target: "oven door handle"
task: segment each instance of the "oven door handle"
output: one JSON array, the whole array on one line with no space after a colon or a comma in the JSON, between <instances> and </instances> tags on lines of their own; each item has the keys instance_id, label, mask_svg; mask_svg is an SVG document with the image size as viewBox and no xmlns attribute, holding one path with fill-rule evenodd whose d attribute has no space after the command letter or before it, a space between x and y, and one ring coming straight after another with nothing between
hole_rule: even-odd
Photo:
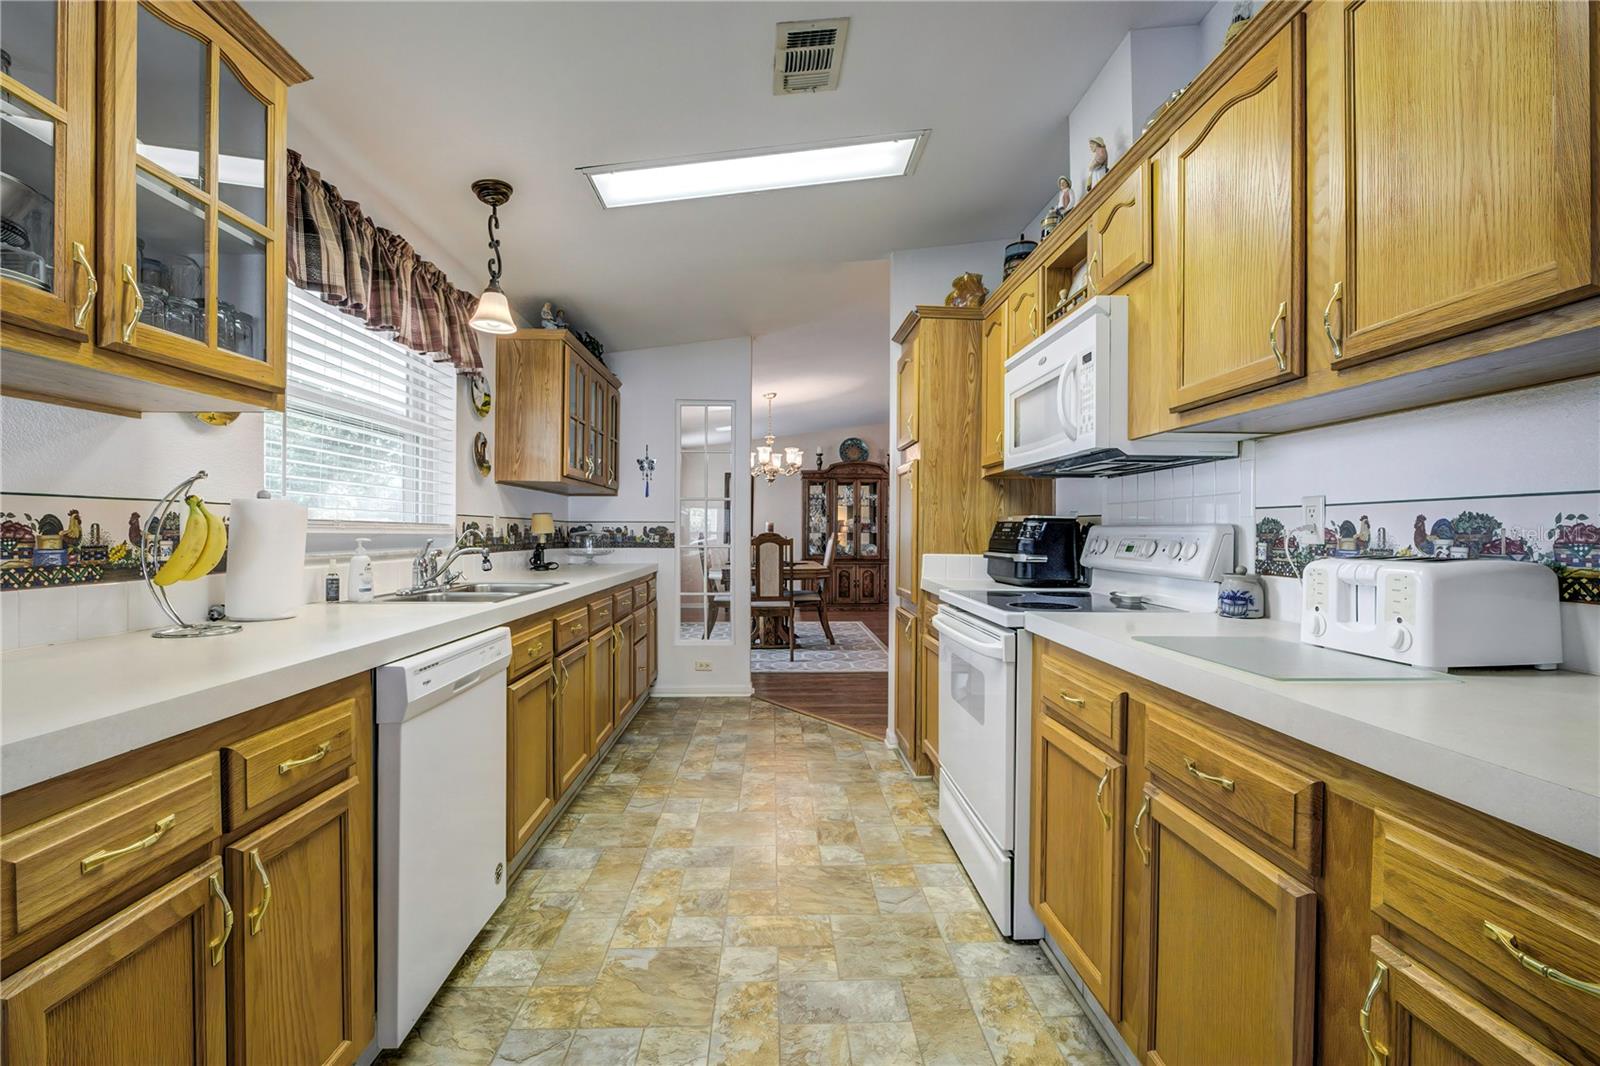
<instances>
[{"instance_id":1,"label":"oven door handle","mask_svg":"<svg viewBox=\"0 0 1600 1066\"><path fill-rule=\"evenodd\" d=\"M936 614L932 620L933 627L942 635L976 653L992 659L1005 659L1006 647L1004 641L984 642L973 638L965 626L958 627Z\"/></svg>"}]
</instances>

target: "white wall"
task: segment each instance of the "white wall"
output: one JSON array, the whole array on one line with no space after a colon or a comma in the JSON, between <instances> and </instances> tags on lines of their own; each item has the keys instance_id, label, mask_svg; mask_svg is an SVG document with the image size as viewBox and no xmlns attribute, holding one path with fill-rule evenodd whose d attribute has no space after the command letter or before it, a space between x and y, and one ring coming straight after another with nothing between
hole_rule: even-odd
<instances>
[{"instance_id":1,"label":"white wall","mask_svg":"<svg viewBox=\"0 0 1600 1066\"><path fill-rule=\"evenodd\" d=\"M795 540L795 554L798 559L803 551L802 499L804 482L800 474L790 477L779 477L769 485L763 478L754 481L754 531L761 532L770 521L776 532ZM889 424L882 422L870 425L841 427L779 436L778 447L792 445L801 447L805 454L804 470L815 470L815 455L819 446L824 450L824 468L838 461L838 448L841 441L856 436L867 444L871 462L886 462L886 453L891 446ZM752 448L763 442L761 436L752 439Z\"/></svg>"},{"instance_id":2,"label":"white wall","mask_svg":"<svg viewBox=\"0 0 1600 1066\"><path fill-rule=\"evenodd\" d=\"M708 401L731 404L736 410L733 430L735 470L748 457L737 443L750 438L751 342L747 337L606 354L606 361L620 379L623 420L619 437L619 491L616 497L573 497L566 513L571 521L616 522L647 522L677 527L677 402ZM675 611L680 550L627 549L616 552L607 561L654 561L659 567L660 677L655 691L662 695L742 695L751 692L748 645L739 639L721 645L681 639ZM733 573L749 572L749 478L733 477ZM749 633L748 587L736 581L732 633ZM635 461L642 456L646 443L657 465L648 500ZM695 671L695 661L709 662L710 671Z\"/></svg>"}]
</instances>

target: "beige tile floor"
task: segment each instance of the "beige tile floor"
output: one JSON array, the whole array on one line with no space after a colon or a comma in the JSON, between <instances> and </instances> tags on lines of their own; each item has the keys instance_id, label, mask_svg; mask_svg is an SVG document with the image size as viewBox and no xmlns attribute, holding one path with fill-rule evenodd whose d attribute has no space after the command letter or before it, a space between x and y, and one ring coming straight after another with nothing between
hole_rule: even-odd
<instances>
[{"instance_id":1,"label":"beige tile floor","mask_svg":"<svg viewBox=\"0 0 1600 1066\"><path fill-rule=\"evenodd\" d=\"M391 1063L688 1066L692 1064L814 1064L970 1066L993 1063L1110 1066L1105 1049L1039 948L1000 938L937 826L935 787L910 777L881 743L751 699L659 699L643 709L511 886L506 900Z\"/></svg>"}]
</instances>

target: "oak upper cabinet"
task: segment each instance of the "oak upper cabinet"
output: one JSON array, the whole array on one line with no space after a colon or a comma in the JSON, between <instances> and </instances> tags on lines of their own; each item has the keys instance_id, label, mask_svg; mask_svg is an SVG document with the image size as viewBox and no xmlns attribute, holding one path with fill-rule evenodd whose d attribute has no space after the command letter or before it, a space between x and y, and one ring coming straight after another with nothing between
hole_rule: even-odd
<instances>
[{"instance_id":1,"label":"oak upper cabinet","mask_svg":"<svg viewBox=\"0 0 1600 1066\"><path fill-rule=\"evenodd\" d=\"M1113 1022L1121 1019L1124 786L1126 777L1125 765L1039 709L1035 716L1031 843L1030 900L1043 925Z\"/></svg>"},{"instance_id":2,"label":"oak upper cabinet","mask_svg":"<svg viewBox=\"0 0 1600 1066\"><path fill-rule=\"evenodd\" d=\"M1312 1062L1316 947L1316 897L1312 890L1241 843L1199 813L1152 786L1146 789L1149 807L1141 812L1149 870L1146 972L1149 984L1146 1062L1163 1066L1192 1066L1220 1063L1254 1066L1304 1066Z\"/></svg>"},{"instance_id":3,"label":"oak upper cabinet","mask_svg":"<svg viewBox=\"0 0 1600 1066\"><path fill-rule=\"evenodd\" d=\"M356 856L371 845L355 838L351 794L367 785L353 775L280 818L230 845L226 850L227 878L232 890L237 926L229 949L231 1061L235 1064L305 1063L314 1066L352 1063L370 1037L370 1020L360 1019L360 987L372 978L356 963L355 930L371 916L364 911L359 879L372 877Z\"/></svg>"},{"instance_id":4,"label":"oak upper cabinet","mask_svg":"<svg viewBox=\"0 0 1600 1066\"><path fill-rule=\"evenodd\" d=\"M894 525L895 547L895 591L903 604L912 605L917 599L919 584L918 506L917 501L919 460L913 460L899 467L896 473L896 512Z\"/></svg>"},{"instance_id":5,"label":"oak upper cabinet","mask_svg":"<svg viewBox=\"0 0 1600 1066\"><path fill-rule=\"evenodd\" d=\"M1314 247L1332 261L1314 280L1310 296L1328 319L1313 326L1314 344L1325 346L1334 367L1353 365L1600 291L1600 267L1593 224L1597 184L1592 133L1595 116L1594 5L1556 0L1508 4L1485 0L1445 4L1357 2L1314 11L1307 43L1313 50L1311 166L1316 202Z\"/></svg>"},{"instance_id":6,"label":"oak upper cabinet","mask_svg":"<svg viewBox=\"0 0 1600 1066\"><path fill-rule=\"evenodd\" d=\"M896 381L898 418L897 449L903 450L918 442L918 367L914 342L904 345L896 370Z\"/></svg>"},{"instance_id":7,"label":"oak upper cabinet","mask_svg":"<svg viewBox=\"0 0 1600 1066\"><path fill-rule=\"evenodd\" d=\"M82 341L90 339L93 327L92 314L99 282L93 262L95 244L92 188L94 182L95 4L50 2L10 6L0 27L0 43L9 61L0 78L7 102L0 124L0 155L4 160L6 235L0 258L0 316L8 326L15 324Z\"/></svg>"},{"instance_id":8,"label":"oak upper cabinet","mask_svg":"<svg viewBox=\"0 0 1600 1066\"><path fill-rule=\"evenodd\" d=\"M1112 294L1153 262L1153 230L1151 181L1152 165L1147 159L1125 178L1115 192L1095 210L1089 233L1092 248L1089 266L1091 291L1096 294Z\"/></svg>"},{"instance_id":9,"label":"oak upper cabinet","mask_svg":"<svg viewBox=\"0 0 1600 1066\"><path fill-rule=\"evenodd\" d=\"M1305 190L1302 17L1296 17L1190 115L1168 140L1157 160L1168 238L1163 241L1172 366L1167 402L1172 410L1184 410L1302 376L1305 362L1304 330Z\"/></svg>"},{"instance_id":10,"label":"oak upper cabinet","mask_svg":"<svg viewBox=\"0 0 1600 1066\"><path fill-rule=\"evenodd\" d=\"M152 1063L221 1066L226 1062L227 1005L223 959L228 939L241 933L224 891L221 861L212 858L0 983L0 1002L4 1009L3 1059L14 1066L97 1066Z\"/></svg>"},{"instance_id":11,"label":"oak upper cabinet","mask_svg":"<svg viewBox=\"0 0 1600 1066\"><path fill-rule=\"evenodd\" d=\"M515 857L528 842L553 807L556 798L552 753L554 735L555 671L553 665L547 664L511 683L508 688L508 828L507 857Z\"/></svg>"},{"instance_id":12,"label":"oak upper cabinet","mask_svg":"<svg viewBox=\"0 0 1600 1066\"><path fill-rule=\"evenodd\" d=\"M986 314L981 327L981 352L980 419L981 465L986 472L999 469L1004 463L1004 386L1005 362L1009 355L1006 330L1006 316L1002 307L998 306Z\"/></svg>"},{"instance_id":13,"label":"oak upper cabinet","mask_svg":"<svg viewBox=\"0 0 1600 1066\"><path fill-rule=\"evenodd\" d=\"M620 425L620 381L588 352L568 330L523 330L496 339L496 388L493 474L498 482L570 495L615 495L618 482L618 436Z\"/></svg>"},{"instance_id":14,"label":"oak upper cabinet","mask_svg":"<svg viewBox=\"0 0 1600 1066\"><path fill-rule=\"evenodd\" d=\"M1043 328L1043 270L1038 270L1033 277L1026 279L1007 296L1004 313L1006 338L1008 356L1015 353L1039 336Z\"/></svg>"},{"instance_id":15,"label":"oak upper cabinet","mask_svg":"<svg viewBox=\"0 0 1600 1066\"><path fill-rule=\"evenodd\" d=\"M1496 1014L1482 1002L1454 986L1382 938L1372 938L1372 979L1358 1022L1369 1054L1377 1061L1404 1066L1558 1066L1568 1061Z\"/></svg>"},{"instance_id":16,"label":"oak upper cabinet","mask_svg":"<svg viewBox=\"0 0 1600 1066\"><path fill-rule=\"evenodd\" d=\"M895 691L894 700L894 730L901 751L915 764L921 755L918 744L917 711L919 694L917 689L919 648L917 613L904 607L896 607L893 620L896 627L894 650Z\"/></svg>"},{"instance_id":17,"label":"oak upper cabinet","mask_svg":"<svg viewBox=\"0 0 1600 1066\"><path fill-rule=\"evenodd\" d=\"M282 390L286 355L285 188L287 170L285 84L196 4L178 2L101 5L103 55L100 117L97 336L102 347L255 387Z\"/></svg>"},{"instance_id":18,"label":"oak upper cabinet","mask_svg":"<svg viewBox=\"0 0 1600 1066\"><path fill-rule=\"evenodd\" d=\"M555 723L556 793L561 796L582 775L590 752L589 662L590 644L584 640L555 659L556 689L558 698Z\"/></svg>"}]
</instances>

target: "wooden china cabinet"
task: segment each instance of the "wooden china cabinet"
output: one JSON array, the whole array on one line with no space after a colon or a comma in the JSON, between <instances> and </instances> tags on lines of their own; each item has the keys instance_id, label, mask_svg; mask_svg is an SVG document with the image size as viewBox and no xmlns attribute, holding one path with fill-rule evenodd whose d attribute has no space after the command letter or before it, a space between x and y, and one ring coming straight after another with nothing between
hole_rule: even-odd
<instances>
[{"instance_id":1,"label":"wooden china cabinet","mask_svg":"<svg viewBox=\"0 0 1600 1066\"><path fill-rule=\"evenodd\" d=\"M801 559L823 562L830 534L836 540L825 594L829 606L860 606L887 603L887 566L886 519L888 471L883 464L871 462L839 462L819 471L808 471L803 474Z\"/></svg>"}]
</instances>

